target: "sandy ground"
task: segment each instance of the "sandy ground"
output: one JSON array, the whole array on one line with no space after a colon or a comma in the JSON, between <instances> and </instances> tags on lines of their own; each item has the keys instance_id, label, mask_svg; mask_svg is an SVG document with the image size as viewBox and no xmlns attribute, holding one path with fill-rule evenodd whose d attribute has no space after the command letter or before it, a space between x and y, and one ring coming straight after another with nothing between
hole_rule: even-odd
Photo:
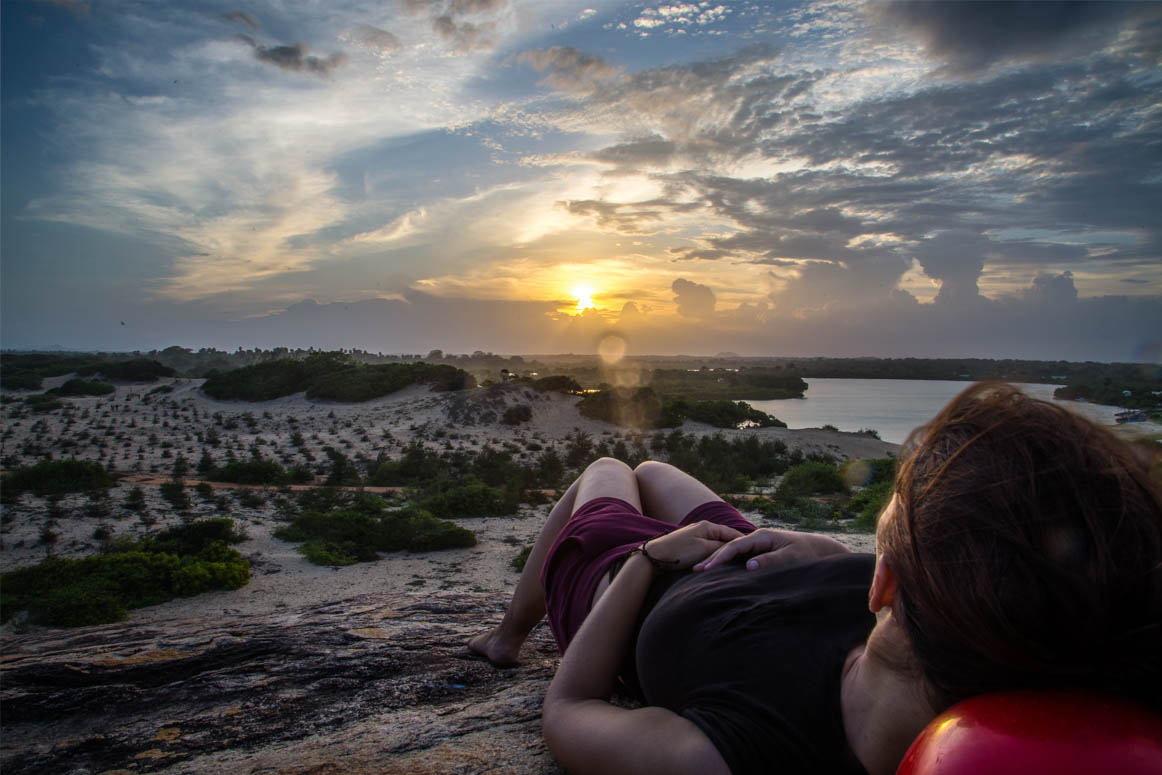
<instances>
[{"instance_id":1,"label":"sandy ground","mask_svg":"<svg viewBox=\"0 0 1162 775\"><path fill-rule=\"evenodd\" d=\"M2 454L5 468L31 463L45 456L96 460L130 478L166 477L179 453L189 462L190 476L205 447L220 464L229 449L245 460L253 449L288 466L306 463L322 475L328 464L324 446L339 449L350 458L396 457L413 440L438 449L479 449L487 444L502 446L530 463L543 447L563 447L565 436L581 431L600 441L648 444L649 437L579 416L575 397L517 389L435 393L419 386L364 404L311 403L301 394L263 403L213 401L199 392L200 380L159 381L173 387L173 393L149 395L157 385L122 385L108 397L66 399L73 409L42 414L25 413L20 404L11 402L3 408ZM207 594L130 612L131 621L151 622L169 618L290 609L377 592L436 592L454 589L510 593L518 577L509 562L535 538L549 506L522 506L518 514L496 518L456 520L477 534L477 547L418 555L397 552L378 561L336 569L311 565L289 544L270 536L279 524L277 502L285 493L236 489L218 490L206 501L190 490L194 519L229 515L250 537L236 548L252 560L252 581L241 590ZM48 500L27 494L0 511L0 568L8 570L40 561L49 549L40 539L46 525L58 536L50 551L57 556L79 556L99 550L95 529L102 525L114 536L137 537L179 522L181 518L161 497L157 484L141 484L147 503L144 519L121 505L133 484L125 481L111 490L106 516L92 517L87 495L65 496L53 516ZM841 459L879 457L894 453L896 445L854 434L815 430L758 429L724 432L728 435L754 434L784 440L791 449L832 454ZM507 406L524 403L533 407L533 420L513 428L495 421ZM870 550L870 536L843 536L854 548ZM699 434L723 431L689 422L683 430ZM290 443L296 429L306 442L299 448ZM46 379L46 389L68 378ZM245 505L238 500L248 495L259 500Z\"/></svg>"}]
</instances>

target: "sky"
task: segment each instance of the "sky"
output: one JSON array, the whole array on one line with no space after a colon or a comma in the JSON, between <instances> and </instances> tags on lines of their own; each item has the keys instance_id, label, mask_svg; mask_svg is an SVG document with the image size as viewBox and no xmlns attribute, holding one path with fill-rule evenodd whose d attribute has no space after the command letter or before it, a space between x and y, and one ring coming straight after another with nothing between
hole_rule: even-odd
<instances>
[{"instance_id":1,"label":"sky","mask_svg":"<svg viewBox=\"0 0 1162 775\"><path fill-rule=\"evenodd\" d=\"M141 351L169 346L358 348L376 352L586 353L977 357L1161 362L1162 353L1162 3L796 1L643 3L488 0L149 1L5 0L1 5L0 346Z\"/></svg>"}]
</instances>

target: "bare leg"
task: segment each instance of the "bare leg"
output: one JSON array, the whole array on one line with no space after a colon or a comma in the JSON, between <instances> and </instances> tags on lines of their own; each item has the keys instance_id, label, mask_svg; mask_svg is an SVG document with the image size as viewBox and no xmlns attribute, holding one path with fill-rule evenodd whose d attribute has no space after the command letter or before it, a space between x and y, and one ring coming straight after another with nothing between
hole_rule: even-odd
<instances>
[{"instance_id":1,"label":"bare leg","mask_svg":"<svg viewBox=\"0 0 1162 775\"><path fill-rule=\"evenodd\" d=\"M638 465L634 471L643 507L643 513L652 518L678 525L694 508L706 503L722 499L700 481L671 465L656 461L647 461Z\"/></svg>"},{"instance_id":2,"label":"bare leg","mask_svg":"<svg viewBox=\"0 0 1162 775\"><path fill-rule=\"evenodd\" d=\"M520 649L532 628L536 626L546 613L544 591L540 579L540 573L549 550L563 527L577 507L596 497L606 496L619 497L640 508L632 471L625 464L613 459L603 458L592 463L570 487L550 512L528 557L512 599L500 624L492 630L472 638L467 645L474 652L486 657L497 666L511 666L517 664Z\"/></svg>"}]
</instances>

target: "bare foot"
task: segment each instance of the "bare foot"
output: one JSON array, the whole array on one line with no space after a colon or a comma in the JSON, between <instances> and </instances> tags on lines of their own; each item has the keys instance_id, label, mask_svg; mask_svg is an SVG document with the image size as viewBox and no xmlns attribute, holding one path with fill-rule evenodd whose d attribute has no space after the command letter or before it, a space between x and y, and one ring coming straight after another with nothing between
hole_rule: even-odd
<instances>
[{"instance_id":1,"label":"bare foot","mask_svg":"<svg viewBox=\"0 0 1162 775\"><path fill-rule=\"evenodd\" d=\"M518 663L519 653L523 640L515 643L508 639L504 638L498 627L494 629L476 636L468 642L468 648L473 652L488 659L489 662L498 667L515 667Z\"/></svg>"}]
</instances>

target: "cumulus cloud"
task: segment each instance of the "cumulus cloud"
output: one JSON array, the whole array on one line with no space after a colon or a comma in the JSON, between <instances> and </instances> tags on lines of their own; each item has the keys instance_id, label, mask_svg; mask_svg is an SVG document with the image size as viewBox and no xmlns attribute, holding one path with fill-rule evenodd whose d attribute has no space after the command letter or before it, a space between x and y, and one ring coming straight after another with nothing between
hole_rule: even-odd
<instances>
[{"instance_id":1,"label":"cumulus cloud","mask_svg":"<svg viewBox=\"0 0 1162 775\"><path fill-rule=\"evenodd\" d=\"M675 295L678 315L688 318L708 318L715 313L716 297L712 289L707 286L681 278L676 278L673 282L671 288Z\"/></svg>"},{"instance_id":2,"label":"cumulus cloud","mask_svg":"<svg viewBox=\"0 0 1162 775\"><path fill-rule=\"evenodd\" d=\"M924 42L928 54L945 62L948 70L964 75L978 73L999 62L1044 60L1105 46L1125 27L1162 19L1162 7L1149 3L1060 0L1020 0L1012 2L978 2L974 0L896 0L871 5L872 12L883 23L910 33Z\"/></svg>"},{"instance_id":3,"label":"cumulus cloud","mask_svg":"<svg viewBox=\"0 0 1162 775\"><path fill-rule=\"evenodd\" d=\"M240 34L234 37L252 48L256 59L284 70L309 73L323 77L329 76L332 71L347 62L347 56L340 51L323 59L309 54L307 46L299 41L293 44L266 47L258 43L248 35Z\"/></svg>"}]
</instances>

